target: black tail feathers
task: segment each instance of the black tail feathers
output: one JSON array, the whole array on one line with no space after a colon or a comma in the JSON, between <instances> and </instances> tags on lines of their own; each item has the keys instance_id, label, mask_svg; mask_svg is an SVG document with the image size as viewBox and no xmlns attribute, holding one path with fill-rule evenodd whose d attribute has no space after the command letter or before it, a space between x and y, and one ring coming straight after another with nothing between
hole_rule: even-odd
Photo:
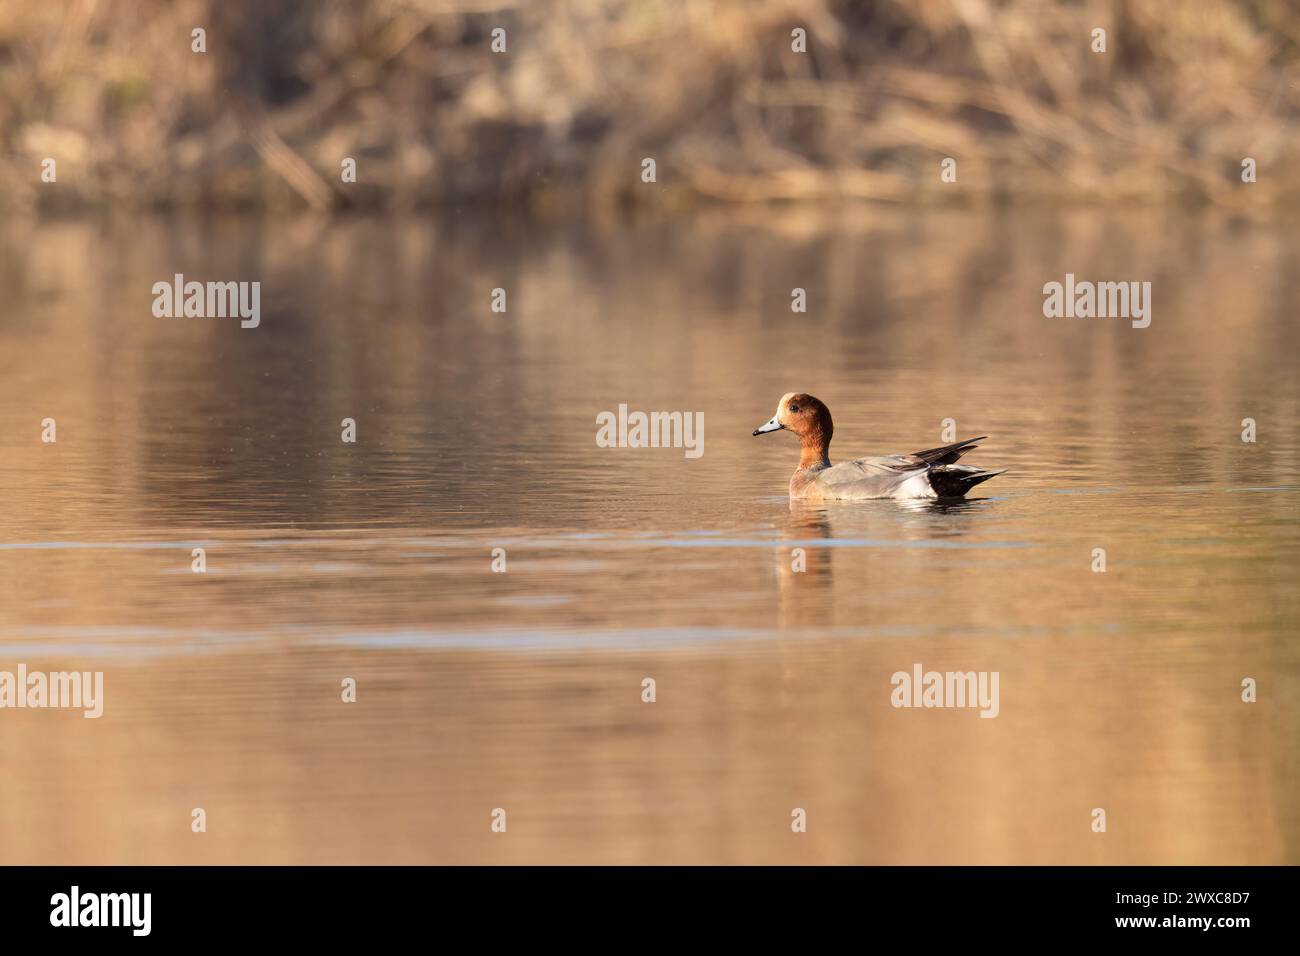
<instances>
[{"instance_id":1,"label":"black tail feathers","mask_svg":"<svg viewBox=\"0 0 1300 956\"><path fill-rule=\"evenodd\" d=\"M961 497L967 494L972 488L981 483L1004 473L1006 469L995 471L988 471L968 466L942 464L931 468L928 473L929 481L937 496L942 497Z\"/></svg>"}]
</instances>

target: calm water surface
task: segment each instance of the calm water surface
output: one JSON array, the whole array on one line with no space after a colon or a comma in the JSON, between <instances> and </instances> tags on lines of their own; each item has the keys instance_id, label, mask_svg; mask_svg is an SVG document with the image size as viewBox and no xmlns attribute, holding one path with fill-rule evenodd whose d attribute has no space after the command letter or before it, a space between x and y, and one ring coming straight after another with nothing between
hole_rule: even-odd
<instances>
[{"instance_id":1,"label":"calm water surface","mask_svg":"<svg viewBox=\"0 0 1300 956\"><path fill-rule=\"evenodd\" d=\"M0 226L0 669L103 669L106 714L0 710L0 863L390 862L1300 863L1300 589L1299 264L1293 229L1164 216L766 213L665 223L530 227L468 214L449 220L143 220ZM962 503L790 504L784 490L798 453L789 434L749 435L787 390L815 392L835 413L834 459L936 446L945 417L988 441L966 461L1011 470ZM918 662L928 669L1000 671L1001 715L892 709L889 676ZM188 278L262 281L262 327L243 331L236 320L153 318L151 285L180 271ZM1153 323L1044 319L1041 288L1069 272L1083 279L1153 281ZM595 414L618 407L705 412L704 454L595 447ZM494 807L508 810L508 834L489 832ZM1091 808L1106 808L1108 833L1090 832ZM358 680L358 703L340 702L342 678ZM193 807L207 810L208 833L189 832ZM808 811L808 833L790 833L793 807ZM1240 702L1245 676L1258 680L1259 703ZM808 313L790 312L792 288L807 289ZM207 574L190 572L193 547L207 549ZM508 313L488 309L494 287L507 289ZM57 444L39 441L44 417L57 419ZM357 420L357 444L339 441L344 417ZM657 703L641 703L642 678L657 680ZM1240 441L1244 417L1257 420L1258 443ZM505 548L508 572L491 573L492 549ZM1093 548L1106 549L1107 573L1092 573ZM805 549L807 571L791 571L793 548Z\"/></svg>"}]
</instances>

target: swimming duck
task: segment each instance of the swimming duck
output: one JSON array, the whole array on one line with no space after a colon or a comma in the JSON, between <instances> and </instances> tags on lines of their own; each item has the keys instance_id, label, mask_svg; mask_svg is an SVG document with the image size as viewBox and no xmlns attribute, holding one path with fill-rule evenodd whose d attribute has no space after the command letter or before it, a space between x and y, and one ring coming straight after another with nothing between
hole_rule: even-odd
<instances>
[{"instance_id":1,"label":"swimming duck","mask_svg":"<svg viewBox=\"0 0 1300 956\"><path fill-rule=\"evenodd\" d=\"M805 393L788 393L781 398L774 417L753 431L754 436L782 429L793 431L800 439L802 448L799 464L790 481L789 494L792 499L853 500L889 498L937 498L962 497L976 485L1006 471L987 471L954 463L965 453L974 449L985 436L905 455L864 458L832 465L827 454L834 428L829 410L821 400Z\"/></svg>"}]
</instances>

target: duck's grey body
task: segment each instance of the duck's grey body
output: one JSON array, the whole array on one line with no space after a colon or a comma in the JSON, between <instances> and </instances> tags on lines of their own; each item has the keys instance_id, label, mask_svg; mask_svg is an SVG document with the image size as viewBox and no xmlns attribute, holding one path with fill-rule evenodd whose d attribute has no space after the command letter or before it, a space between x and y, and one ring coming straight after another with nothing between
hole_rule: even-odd
<instances>
[{"instance_id":1,"label":"duck's grey body","mask_svg":"<svg viewBox=\"0 0 1300 956\"><path fill-rule=\"evenodd\" d=\"M815 465L797 470L790 483L790 495L797 498L819 498L830 500L961 497L977 484L1002 473L954 464L958 459L985 436L907 455L867 457L834 465Z\"/></svg>"}]
</instances>

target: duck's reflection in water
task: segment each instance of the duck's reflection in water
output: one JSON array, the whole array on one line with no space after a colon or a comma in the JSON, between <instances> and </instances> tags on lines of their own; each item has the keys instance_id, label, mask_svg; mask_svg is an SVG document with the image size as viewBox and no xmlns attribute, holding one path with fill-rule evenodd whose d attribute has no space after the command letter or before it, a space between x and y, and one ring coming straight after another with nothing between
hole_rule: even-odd
<instances>
[{"instance_id":1,"label":"duck's reflection in water","mask_svg":"<svg viewBox=\"0 0 1300 956\"><path fill-rule=\"evenodd\" d=\"M833 547L821 546L817 542L829 542L832 536L829 516L826 507L792 499L789 505L790 520L785 527L784 536L788 544L777 549L776 559L780 585L780 601L779 622L781 627L832 626Z\"/></svg>"},{"instance_id":2,"label":"duck's reflection in water","mask_svg":"<svg viewBox=\"0 0 1300 956\"><path fill-rule=\"evenodd\" d=\"M992 498L940 498L936 499L902 499L889 502L893 509L896 525L893 535L897 536L900 528L904 539L915 541L949 541L969 535L975 526L974 521L982 514L986 513L997 505L997 500Z\"/></svg>"},{"instance_id":3,"label":"duck's reflection in water","mask_svg":"<svg viewBox=\"0 0 1300 956\"><path fill-rule=\"evenodd\" d=\"M789 503L790 517L783 530L784 543L775 555L780 585L779 625L785 627L831 626L847 622L834 620L835 551L849 549L842 557L843 571L860 580L841 581L842 587L870 588L874 570L897 555L896 546L908 543L947 542L972 534L973 520L997 506L996 498L970 499L915 499L818 503L793 500ZM879 542L892 543L895 547L872 547Z\"/></svg>"},{"instance_id":4,"label":"duck's reflection in water","mask_svg":"<svg viewBox=\"0 0 1300 956\"><path fill-rule=\"evenodd\" d=\"M957 514L979 510L991 504L994 499L986 498L969 499L965 498L916 498L914 499L900 499L894 502L901 511L914 514L935 515Z\"/></svg>"}]
</instances>

